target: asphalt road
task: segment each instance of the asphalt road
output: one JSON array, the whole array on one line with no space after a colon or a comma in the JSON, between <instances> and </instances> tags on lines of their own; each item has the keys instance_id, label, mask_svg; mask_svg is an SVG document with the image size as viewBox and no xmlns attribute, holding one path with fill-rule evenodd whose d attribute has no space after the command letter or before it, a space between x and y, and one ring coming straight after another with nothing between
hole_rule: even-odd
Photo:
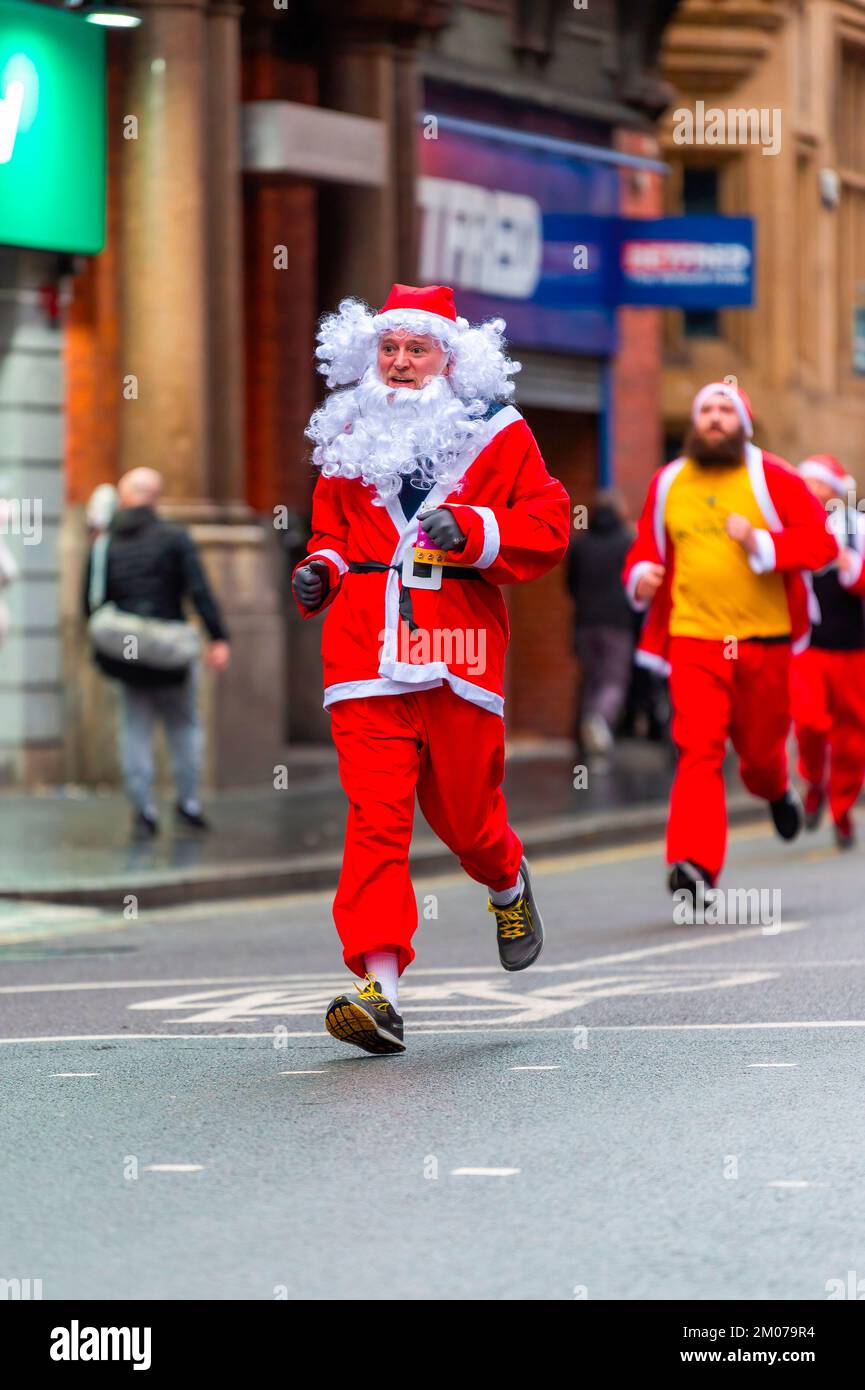
<instances>
[{"instance_id":1,"label":"asphalt road","mask_svg":"<svg viewBox=\"0 0 865 1390\"><path fill-rule=\"evenodd\" d=\"M677 926L663 884L659 845L632 846L534 865L548 936L541 962L520 976L501 972L483 891L457 875L415 885L437 913L418 931L418 955L400 994L410 1050L400 1058L371 1058L339 1045L322 1031L325 1004L345 983L326 894L201 905L141 913L8 905L0 918L0 1064L3 1204L0 1279L41 1279L44 1298L826 1299L831 1280L865 1279L865 961L862 853L837 855L825 830L792 848L753 828L734 835L725 885L780 891L780 918L753 925Z\"/></svg>"}]
</instances>

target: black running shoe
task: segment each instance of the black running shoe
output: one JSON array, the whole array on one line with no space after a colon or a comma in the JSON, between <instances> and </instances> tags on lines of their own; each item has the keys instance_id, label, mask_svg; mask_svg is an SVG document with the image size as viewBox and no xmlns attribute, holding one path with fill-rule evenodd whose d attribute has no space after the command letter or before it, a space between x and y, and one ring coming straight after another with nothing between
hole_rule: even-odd
<instances>
[{"instance_id":1,"label":"black running shoe","mask_svg":"<svg viewBox=\"0 0 865 1390\"><path fill-rule=\"evenodd\" d=\"M132 826L132 835L135 840L142 840L155 837L159 832L159 823L156 818L140 810L134 814Z\"/></svg>"},{"instance_id":2,"label":"black running shoe","mask_svg":"<svg viewBox=\"0 0 865 1390\"><path fill-rule=\"evenodd\" d=\"M807 789L804 801L804 825L806 830L813 832L818 828L823 813L825 797L821 786L809 785Z\"/></svg>"},{"instance_id":3,"label":"black running shoe","mask_svg":"<svg viewBox=\"0 0 865 1390\"><path fill-rule=\"evenodd\" d=\"M797 837L803 827L803 811L802 804L797 792L789 787L782 797L769 803L772 820L779 836L786 841L791 841Z\"/></svg>"},{"instance_id":4,"label":"black running shoe","mask_svg":"<svg viewBox=\"0 0 865 1390\"><path fill-rule=\"evenodd\" d=\"M834 834L836 844L839 850L849 850L855 846L856 838L852 820L849 814L845 814L834 823Z\"/></svg>"},{"instance_id":5,"label":"black running shoe","mask_svg":"<svg viewBox=\"0 0 865 1390\"><path fill-rule=\"evenodd\" d=\"M704 884L706 889L714 887L714 877L704 868L694 861L686 860L675 862L671 867L668 882L669 891L674 894L683 890L691 894L692 900L696 905L697 885L701 880Z\"/></svg>"},{"instance_id":6,"label":"black running shoe","mask_svg":"<svg viewBox=\"0 0 865 1390\"><path fill-rule=\"evenodd\" d=\"M333 1000L327 1011L325 1023L328 1032L337 1040L355 1045L372 1054L391 1054L405 1052L403 1020L382 992L379 982L370 974L365 974L363 988L356 984L357 996L340 995Z\"/></svg>"},{"instance_id":7,"label":"black running shoe","mask_svg":"<svg viewBox=\"0 0 865 1390\"><path fill-rule=\"evenodd\" d=\"M178 802L175 807L175 814L178 822L197 830L205 832L211 830L211 824L201 812L192 812L186 809Z\"/></svg>"},{"instance_id":8,"label":"black running shoe","mask_svg":"<svg viewBox=\"0 0 865 1390\"><path fill-rule=\"evenodd\" d=\"M537 959L542 949L544 940L543 923L535 900L527 861L523 858L519 867L524 883L524 891L511 904L501 907L489 902L488 911L495 913L497 920L497 938L500 960L504 970L517 971L525 969Z\"/></svg>"}]
</instances>

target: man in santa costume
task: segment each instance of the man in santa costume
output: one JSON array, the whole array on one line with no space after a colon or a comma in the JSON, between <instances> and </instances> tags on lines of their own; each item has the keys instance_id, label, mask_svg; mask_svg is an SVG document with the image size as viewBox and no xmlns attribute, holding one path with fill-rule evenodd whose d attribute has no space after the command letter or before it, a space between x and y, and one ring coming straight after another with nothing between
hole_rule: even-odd
<instances>
[{"instance_id":1,"label":"man in santa costume","mask_svg":"<svg viewBox=\"0 0 865 1390\"><path fill-rule=\"evenodd\" d=\"M827 455L813 455L800 464L799 472L828 515L828 521L841 549L837 561L814 575L813 584L821 619L813 625L810 647L794 658L792 677L793 717L799 752L798 769L806 784L804 805L806 829L817 829L827 797L837 845L844 850L855 844L851 810L865 780L865 625L862 514L848 504L857 486L835 457Z\"/></svg>"},{"instance_id":2,"label":"man in santa costume","mask_svg":"<svg viewBox=\"0 0 865 1390\"><path fill-rule=\"evenodd\" d=\"M800 571L818 569L837 557L838 545L826 527L824 511L790 464L754 446L750 402L733 384L722 382L706 385L696 395L682 455L654 475L622 578L634 607L648 610L636 658L643 665L669 675L673 717L672 734L680 754L670 800L667 840L670 890L696 894L699 881L713 887L725 860L726 814L723 766L728 738L734 745L744 786L768 802L777 833L792 840L801 829L801 804L789 784L785 743L790 725L790 654L807 644L809 628L808 593Z\"/></svg>"},{"instance_id":3,"label":"man in santa costume","mask_svg":"<svg viewBox=\"0 0 865 1390\"><path fill-rule=\"evenodd\" d=\"M325 697L349 808L343 866L333 911L346 965L365 982L355 997L340 994L327 1010L326 1027L335 1038L375 1053L404 1052L403 1023L398 1011L398 978L413 959L417 909L407 864L416 796L430 826L457 856L468 875L488 888L503 968L520 971L536 960L543 944L543 928L520 840L509 826L501 787L504 765L503 682L509 623L500 585L533 580L558 563L566 552L571 511L566 491L548 473L527 423L509 402L517 366L504 355L501 319L473 327L457 315L450 288L394 285L379 314L348 298L319 325L317 358L332 392L307 428L320 476L315 486L309 555L293 573L294 596L305 618L327 610L322 639Z\"/></svg>"}]
</instances>

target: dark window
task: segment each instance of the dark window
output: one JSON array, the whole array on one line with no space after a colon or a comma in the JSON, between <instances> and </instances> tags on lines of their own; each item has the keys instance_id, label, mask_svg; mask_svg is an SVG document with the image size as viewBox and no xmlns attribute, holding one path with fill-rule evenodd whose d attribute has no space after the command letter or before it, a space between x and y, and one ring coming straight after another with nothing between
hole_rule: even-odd
<instances>
[{"instance_id":1,"label":"dark window","mask_svg":"<svg viewBox=\"0 0 865 1390\"><path fill-rule=\"evenodd\" d=\"M718 170L714 168L684 168L683 173L683 211L687 214L717 214L719 210L719 181ZM712 338L720 336L720 311L713 309L685 310L683 316L684 336L690 338Z\"/></svg>"}]
</instances>

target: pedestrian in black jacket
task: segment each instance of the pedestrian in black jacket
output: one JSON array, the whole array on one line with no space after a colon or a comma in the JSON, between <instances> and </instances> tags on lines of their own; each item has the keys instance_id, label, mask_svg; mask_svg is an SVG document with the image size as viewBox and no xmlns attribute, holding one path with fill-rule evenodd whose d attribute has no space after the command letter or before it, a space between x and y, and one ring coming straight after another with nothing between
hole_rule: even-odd
<instances>
[{"instance_id":1,"label":"pedestrian in black jacket","mask_svg":"<svg viewBox=\"0 0 865 1390\"><path fill-rule=\"evenodd\" d=\"M567 584L575 603L575 648L581 667L581 691L578 715L578 744L588 752L604 754L614 742L612 732L621 712L629 685L633 647L633 617L619 576L633 536L613 494L600 492L592 505L587 532L571 544L567 560Z\"/></svg>"},{"instance_id":2,"label":"pedestrian in black jacket","mask_svg":"<svg viewBox=\"0 0 865 1390\"><path fill-rule=\"evenodd\" d=\"M91 548L85 575L84 610L88 617L103 600L139 617L183 622L185 600L192 601L211 639L203 659L215 671L225 671L230 661L228 634L193 540L181 526L162 520L155 511L163 484L159 472L141 467L125 475L118 483L119 508L111 523L101 594L94 594L94 554ZM154 772L153 739L157 720L162 721L171 754L177 794L176 815L181 822L199 829L209 828L201 807L199 791L203 749L203 734L198 711L199 662L195 660L182 669L155 669L135 660L118 660L94 651L94 659L106 675L117 681L121 700L121 754L125 784L134 812L135 833L152 835L158 832L158 817L153 795Z\"/></svg>"}]
</instances>

